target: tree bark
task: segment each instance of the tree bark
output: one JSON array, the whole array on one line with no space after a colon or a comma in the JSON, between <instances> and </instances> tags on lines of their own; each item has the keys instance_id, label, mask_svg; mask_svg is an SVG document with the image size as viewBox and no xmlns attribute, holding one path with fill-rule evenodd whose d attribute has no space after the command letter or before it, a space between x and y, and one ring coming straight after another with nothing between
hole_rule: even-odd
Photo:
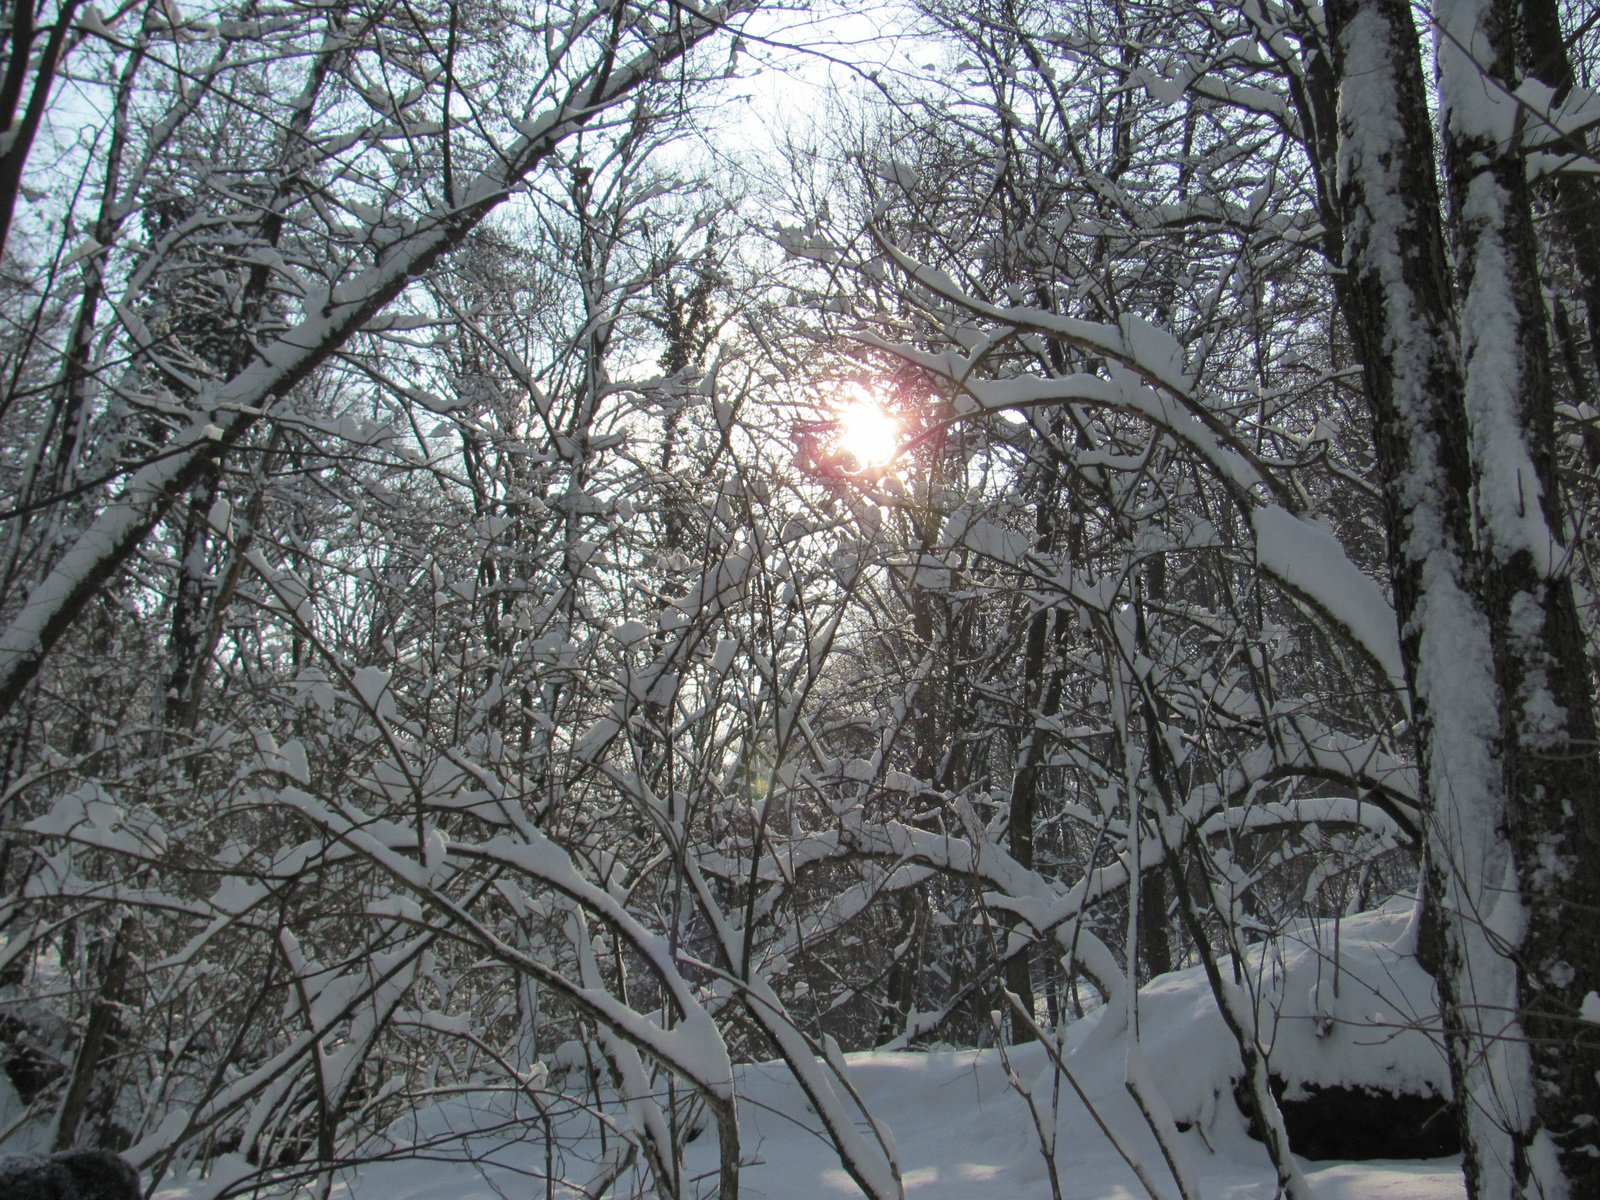
<instances>
[{"instance_id":1,"label":"tree bark","mask_svg":"<svg viewBox=\"0 0 1600 1200\"><path fill-rule=\"evenodd\" d=\"M1594 218L1600 211L1600 179L1574 171L1560 174L1549 185L1558 220L1557 229L1573 260L1586 313L1590 351L1596 371L1600 371L1600 222ZM1520 0L1520 55L1525 73L1554 89L1553 99L1558 104L1566 99L1577 80L1561 24L1557 0ZM1554 149L1581 159L1587 149L1576 135L1557 142Z\"/></svg>"},{"instance_id":2,"label":"tree bark","mask_svg":"<svg viewBox=\"0 0 1600 1200\"><path fill-rule=\"evenodd\" d=\"M1549 355L1515 109L1496 103L1513 84L1509 0L1441 5L1439 52L1460 299L1446 253L1420 45L1408 5L1391 0L1338 0L1327 9L1340 85L1339 208L1347 243L1338 298L1363 366L1385 499L1391 575L1414 714L1426 816L1427 895L1437 941L1427 948L1439 982L1453 1079L1462 1117L1469 1193L1476 1197L1594 1193L1593 1136L1578 1118L1599 1108L1592 1055L1576 1053L1578 1000L1596 985L1600 955L1578 916L1594 905L1595 839L1590 813L1600 780L1594 761L1593 695L1560 541L1562 522L1553 475Z\"/></svg>"},{"instance_id":3,"label":"tree bark","mask_svg":"<svg viewBox=\"0 0 1600 1200\"><path fill-rule=\"evenodd\" d=\"M1418 748L1421 793L1425 801L1425 866L1430 936L1421 949L1439 982L1455 1089L1463 1116L1469 1188L1489 1172L1507 1173L1510 1142L1471 1098L1495 1091L1484 1050L1515 1006L1515 988L1488 936L1487 905L1501 894L1510 865L1503 834L1504 797L1496 748L1499 719L1494 699L1493 648L1479 593L1470 504L1472 477L1448 260L1445 252L1419 38L1404 0L1338 0L1327 9L1340 85L1339 206L1347 240L1339 298L1363 371L1384 495L1390 569Z\"/></svg>"},{"instance_id":4,"label":"tree bark","mask_svg":"<svg viewBox=\"0 0 1600 1200\"><path fill-rule=\"evenodd\" d=\"M99 992L91 1005L74 1060L72 1074L59 1111L53 1149L59 1151L73 1148L84 1117L90 1112L94 1086L102 1064L114 1048L117 1036L118 1006L123 1002L130 957L125 941L131 918L123 918L107 947Z\"/></svg>"},{"instance_id":5,"label":"tree bark","mask_svg":"<svg viewBox=\"0 0 1600 1200\"><path fill-rule=\"evenodd\" d=\"M1585 995L1600 989L1600 943L1592 916L1600 909L1600 778L1592 684L1564 541L1567 531L1555 466L1554 397L1547 317L1538 269L1538 246L1513 93L1520 82L1516 64L1517 0L1451 0L1435 9L1440 25L1440 91L1453 228L1458 254L1466 410L1471 431L1477 540L1482 554L1482 593L1494 644L1506 813L1516 892L1500 900L1507 920L1497 932L1515 966L1516 1007L1501 1016L1504 1038L1526 1040L1504 1050L1517 1069L1532 1069L1531 1092L1502 1102L1513 1141L1515 1186L1543 1195L1594 1195L1600 1187L1600 1132L1591 1128L1600 1104L1600 1041L1578 1017ZM1481 1179L1479 1195L1502 1191L1497 1182ZM1592 241L1590 229L1581 229L1578 248Z\"/></svg>"}]
</instances>

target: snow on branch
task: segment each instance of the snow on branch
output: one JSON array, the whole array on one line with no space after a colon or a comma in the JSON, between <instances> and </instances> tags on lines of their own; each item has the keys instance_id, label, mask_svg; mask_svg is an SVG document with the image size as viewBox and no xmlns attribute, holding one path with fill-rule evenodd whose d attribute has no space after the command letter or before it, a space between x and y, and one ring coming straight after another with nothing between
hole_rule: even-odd
<instances>
[{"instance_id":1,"label":"snow on branch","mask_svg":"<svg viewBox=\"0 0 1600 1200\"><path fill-rule=\"evenodd\" d=\"M33 590L0 637L0 715L9 710L86 603L113 576L175 502L223 455L234 448L258 421L271 418L276 404L381 312L410 283L456 246L563 142L591 125L605 112L660 73L662 68L723 28L730 19L754 9L759 0L734 0L700 12L691 9L683 26L654 37L649 48L629 62L574 86L565 99L525 125L517 141L458 192L457 205L439 204L426 215L385 231L374 263L332 290L320 306L310 305L302 320L260 351L255 361L229 380L199 390L192 411L219 414L215 422L199 417L177 433L161 457L139 469Z\"/></svg>"}]
</instances>

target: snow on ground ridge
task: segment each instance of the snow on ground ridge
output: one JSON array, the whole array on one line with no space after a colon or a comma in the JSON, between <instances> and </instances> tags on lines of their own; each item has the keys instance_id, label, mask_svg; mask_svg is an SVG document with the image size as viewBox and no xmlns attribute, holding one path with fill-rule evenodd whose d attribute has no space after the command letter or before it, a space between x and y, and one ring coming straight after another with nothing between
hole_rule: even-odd
<instances>
[{"instance_id":1,"label":"snow on ground ridge","mask_svg":"<svg viewBox=\"0 0 1600 1200\"><path fill-rule=\"evenodd\" d=\"M1247 981L1264 1000L1260 1029L1275 1072L1296 1083L1447 1091L1449 1074L1430 1028L1435 1003L1432 982L1415 962L1411 902L1399 901L1340 921L1297 922L1274 946L1256 945L1249 956ZM862 1052L846 1056L852 1083L877 1119L893 1129L907 1200L1050 1200L1050 1185L1036 1130L997 1050ZM1240 1071L1236 1049L1219 1017L1200 967L1159 977L1139 996L1140 1045L1147 1067L1185 1131L1180 1138L1206 1200L1272 1200L1274 1176L1264 1148L1251 1139L1231 1096L1231 1081ZM750 1200L844 1200L861 1194L838 1163L800 1089L780 1062L736 1067L744 1166L740 1194ZM479 1164L403 1161L372 1164L335 1182L329 1200L500 1200L501 1196L544 1195L542 1142L490 1133L470 1145ZM1157 1147L1123 1085L1128 1046L1119 1008L1101 1008L1064 1030L1063 1060L1107 1124L1146 1164L1167 1200L1177 1195ZM1459 1158L1411 1162L1304 1162L1306 1177L1321 1200L1463 1200ZM1065 1084L1058 1094L1057 1168L1064 1200L1131 1200L1146 1193ZM447 1133L496 1128L510 1113L505 1097L455 1099L419 1112L395 1137L417 1144ZM1050 1108L1054 1073L1043 1046L1008 1047L1009 1067L1032 1089L1041 1110ZM206 1200L249 1168L227 1159L210 1179L164 1187L157 1200ZM688 1167L701 1196L715 1194L716 1138L706 1135L689 1146ZM610 1195L632 1195L626 1175ZM587 1183L585 1171L573 1164L573 1183ZM558 1187L552 1194L573 1200L580 1192Z\"/></svg>"}]
</instances>

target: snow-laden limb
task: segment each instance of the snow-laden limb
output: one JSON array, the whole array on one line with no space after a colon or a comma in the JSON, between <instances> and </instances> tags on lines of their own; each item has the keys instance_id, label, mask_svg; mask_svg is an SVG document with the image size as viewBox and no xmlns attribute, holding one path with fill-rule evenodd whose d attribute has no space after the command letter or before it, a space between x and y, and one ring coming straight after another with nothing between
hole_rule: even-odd
<instances>
[{"instance_id":1,"label":"snow-laden limb","mask_svg":"<svg viewBox=\"0 0 1600 1200\"><path fill-rule=\"evenodd\" d=\"M730 981L749 1016L768 1034L819 1116L846 1172L871 1200L905 1200L904 1185L888 1131L870 1112L850 1087L841 1054L818 1055L789 1014L776 992L759 972L752 972L749 977ZM726 960L733 964L742 960L744 934L729 923L692 858L685 863L686 873ZM840 1096L836 1081L849 1096L853 1106L873 1131L873 1144L857 1129L857 1119Z\"/></svg>"},{"instance_id":2,"label":"snow-laden limb","mask_svg":"<svg viewBox=\"0 0 1600 1200\"><path fill-rule=\"evenodd\" d=\"M1277 740L1277 744L1260 746L1243 755L1223 773L1216 784L1206 783L1194 788L1185 804L1185 815L1201 829L1239 827L1258 827L1303 818L1355 823L1386 837L1397 830L1412 842L1419 837L1424 823L1415 768L1386 754L1376 738L1357 739L1321 728L1308 718L1296 718ZM1333 780L1350 787L1368 799L1358 800L1345 797L1301 798L1287 804L1253 805L1231 811L1258 782L1295 775Z\"/></svg>"},{"instance_id":3,"label":"snow-laden limb","mask_svg":"<svg viewBox=\"0 0 1600 1200\"><path fill-rule=\"evenodd\" d=\"M601 765L604 754L627 728L642 704L664 705L670 703L676 693L683 665L707 629L713 627L744 595L750 579L759 563L753 547L741 545L733 548L705 570L685 594L663 607L657 619L657 628L664 643L646 664L636 667L624 663L617 678L619 697L608 706L608 710L574 741L573 754L582 763ZM643 639L643 623L629 623L640 625L637 636L630 630L630 641Z\"/></svg>"},{"instance_id":4,"label":"snow-laden limb","mask_svg":"<svg viewBox=\"0 0 1600 1200\"><path fill-rule=\"evenodd\" d=\"M1252 487L1265 487L1278 501L1294 505L1297 499L1195 393L1195 379L1186 372L1182 347L1169 332L1133 314L1126 315L1118 326L1089 321L1027 306L996 306L973 297L942 272L922 264L880 237L877 242L912 284L925 287L945 303L954 305L1002 329L1034 333L1070 344L1130 371L1144 384L1167 395L1229 452L1228 456L1213 455L1210 464L1224 484L1237 492L1248 493ZM973 385L968 376L972 363L964 369L939 371L963 388ZM1167 402L1157 400L1158 412Z\"/></svg>"},{"instance_id":5,"label":"snow-laden limb","mask_svg":"<svg viewBox=\"0 0 1600 1200\"><path fill-rule=\"evenodd\" d=\"M430 934L392 951L378 951L368 955L364 971L377 982L370 985L348 976L320 989L313 999L301 992L302 1003L309 999L305 1016L312 1028L328 1028L336 1018L349 1014L337 1048L329 1051L321 1038L313 1041L311 1058L317 1075L320 1105L328 1112L339 1112L352 1089L360 1083L360 1069L414 982L423 956L436 938ZM295 968L296 985L304 988L307 978L303 963ZM331 1122L325 1122L324 1138L332 1137ZM323 1157L331 1157L332 1144L323 1147Z\"/></svg>"},{"instance_id":6,"label":"snow-laden limb","mask_svg":"<svg viewBox=\"0 0 1600 1200\"><path fill-rule=\"evenodd\" d=\"M1334 825L1341 824L1356 825L1392 839L1401 834L1401 827L1384 813L1375 810L1372 803L1349 797L1301 797L1290 801L1255 804L1222 810L1196 827L1202 836L1256 829L1312 824Z\"/></svg>"},{"instance_id":7,"label":"snow-laden limb","mask_svg":"<svg viewBox=\"0 0 1600 1200\"><path fill-rule=\"evenodd\" d=\"M1176 887L1179 912L1190 931L1222 1019L1238 1047L1244 1083L1250 1095L1263 1139L1276 1171L1279 1191L1291 1200L1316 1200L1292 1151L1282 1113L1272 1091L1268 1053L1261 1038L1258 1000L1237 978L1224 977L1217 952L1206 937L1200 910L1188 886ZM1247 962L1236 923L1224 921L1225 936L1234 944L1234 963L1241 966ZM1207 863L1201 868L1213 912L1228 912L1220 898ZM1163 853L1169 865L1176 862L1175 843L1164 839Z\"/></svg>"},{"instance_id":8,"label":"snow-laden limb","mask_svg":"<svg viewBox=\"0 0 1600 1200\"><path fill-rule=\"evenodd\" d=\"M1017 914L1037 936L1064 938L1063 950L1092 957L1095 944L1077 920L1102 899L1125 887L1132 870L1130 852L1124 847L1110 863L1098 866L1070 885L1023 867L1001 846L891 822L876 824L846 821L835 829L814 831L795 839L777 839L753 867L712 851L696 856L701 869L726 878L742 876L769 885L753 909L758 915L774 911L799 877L828 863L868 858L883 864L882 873L832 897L803 929L780 938L766 953L784 960L795 943L840 928L882 891L911 885L915 877L893 878L893 872L916 868L972 880L985 887L984 903L992 909ZM1358 740L1319 729L1303 718L1285 729L1275 745L1263 745L1240 759L1215 782L1196 786L1175 823L1191 822L1201 837L1318 824L1357 826L1387 844L1415 844L1420 828L1413 769L1386 756L1373 739ZM1297 775L1334 780L1358 790L1361 796L1304 797L1266 803L1242 802L1262 782ZM905 1030L884 1048L897 1048L936 1029L968 993L964 991L947 1006L911 1017ZM1140 871L1164 869L1159 857L1140 863ZM1106 992L1089 958L1083 958L1086 972Z\"/></svg>"},{"instance_id":9,"label":"snow-laden limb","mask_svg":"<svg viewBox=\"0 0 1600 1200\"><path fill-rule=\"evenodd\" d=\"M957 391L957 411L976 413L1072 404L1111 408L1137 415L1195 453L1214 477L1227 488L1255 533L1258 566L1334 623L1403 698L1407 689L1393 609L1379 586L1351 561L1343 546L1330 533L1299 516L1300 500L1215 414L1184 369L1182 348L1170 334L1139 318L1126 316L1117 327L1024 307L1001 307L980 301L887 243L881 243L909 279L934 291L943 301L992 322L1002 330L1039 332L1105 357L1106 375L1082 373L1048 377L1028 376L998 379L975 377L992 336L971 355L934 354L867 334L860 339L946 379Z\"/></svg>"},{"instance_id":10,"label":"snow-laden limb","mask_svg":"<svg viewBox=\"0 0 1600 1200\"><path fill-rule=\"evenodd\" d=\"M347 844L405 885L415 896L440 910L444 917L460 923L459 931L515 969L528 970L684 1076L711 1096L724 1101L730 1097L732 1070L727 1050L715 1025L677 969L665 940L645 929L608 892L582 878L564 849L540 835L536 841L524 843L503 835L483 844L451 840L445 852L448 859L476 860L502 866L542 882L603 919L649 963L677 1007L680 1023L670 1030L621 1002L601 988L580 987L511 945L433 885L440 876L412 857L417 848L416 832L387 822L353 819L300 790L286 787L281 794L284 801L331 837Z\"/></svg>"},{"instance_id":11,"label":"snow-laden limb","mask_svg":"<svg viewBox=\"0 0 1600 1200\"><path fill-rule=\"evenodd\" d=\"M1332 533L1276 505L1256 507L1250 515L1259 567L1337 622L1348 638L1378 664L1397 695L1407 695L1406 680L1393 606L1376 582L1354 565Z\"/></svg>"},{"instance_id":12,"label":"snow-laden limb","mask_svg":"<svg viewBox=\"0 0 1600 1200\"><path fill-rule=\"evenodd\" d=\"M1111 408L1141 416L1199 454L1218 478L1245 495L1254 487L1268 487L1268 474L1251 451L1214 422L1201 419L1202 408L1189 399L1193 384L1173 366L1176 342L1153 346L1155 327L1143 323L1140 338L1130 340L1112 327L1072 321L1070 328L1085 326L1103 331L1097 350L1114 345L1118 351L1106 376L1084 373L1049 377L1029 376L995 379L972 376L976 358L952 362L953 354L937 355L865 334L860 339L948 379L968 401L967 414L1036 408L1072 403ZM1018 311L987 306L984 314L1025 329L1033 318L1033 310ZM1139 366L1134 353L1142 347L1156 359L1154 366ZM1148 382L1152 375L1160 382L1174 378L1178 383L1157 387Z\"/></svg>"},{"instance_id":13,"label":"snow-laden limb","mask_svg":"<svg viewBox=\"0 0 1600 1200\"><path fill-rule=\"evenodd\" d=\"M599 1029L599 1039L617 1078L618 1093L632 1128L626 1131L643 1149L659 1188L670 1197L681 1197L683 1186L681 1158L637 1048L627 1040L615 1036L603 1024ZM577 951L581 983L593 991L604 987L582 909L569 913L568 936Z\"/></svg>"},{"instance_id":14,"label":"snow-laden limb","mask_svg":"<svg viewBox=\"0 0 1600 1200\"><path fill-rule=\"evenodd\" d=\"M1263 745L1242 756L1215 781L1196 785L1185 804L1182 817L1204 833L1286 826L1316 822L1359 825L1381 836L1415 837L1417 820L1414 769L1385 755L1375 739L1355 739L1322 729L1303 717L1284 730L1276 745ZM798 875L825 862L853 856L886 858L980 880L995 892L994 901L1020 913L1026 906L1081 903L1083 880L1069 888L1036 871L1024 868L1000 845L890 822L871 824L846 821L836 829L813 831L794 841L777 840L753 872L752 878L779 885L790 885ZM1238 804L1260 782L1296 774L1340 781L1367 794L1382 793L1384 804L1353 797L1306 797L1268 804ZM699 858L705 867L722 875L736 869L734 862L712 852ZM1042 931L1074 916L1075 909L1032 925ZM1120 874L1110 888L1120 887L1126 876ZM1104 895L1098 885L1086 895Z\"/></svg>"},{"instance_id":15,"label":"snow-laden limb","mask_svg":"<svg viewBox=\"0 0 1600 1200\"><path fill-rule=\"evenodd\" d=\"M1152 98L1165 101L1187 91L1230 106L1272 117L1292 127L1297 123L1295 111L1288 99L1277 92L1264 88L1239 83L1207 73L1185 74L1172 79L1150 77L1145 82Z\"/></svg>"},{"instance_id":16,"label":"snow-laden limb","mask_svg":"<svg viewBox=\"0 0 1600 1200\"><path fill-rule=\"evenodd\" d=\"M1126 1052L1124 1082L1159 1145L1183 1200L1199 1200L1201 1195L1194 1164L1187 1147L1181 1140L1177 1123L1165 1098L1145 1059L1137 1038L1130 1037Z\"/></svg>"},{"instance_id":17,"label":"snow-laden limb","mask_svg":"<svg viewBox=\"0 0 1600 1200\"><path fill-rule=\"evenodd\" d=\"M201 1103L172 1109L151 1131L123 1153L132 1162L141 1166L166 1157L194 1130L205 1128L251 1104L255 1116L246 1122L257 1130L296 1083L302 1059L315 1064L321 1081L343 1091L354 1082L353 1070L371 1046L373 1038L401 1001L417 968L418 959L435 940L435 932L423 932L396 949L374 950L358 968L343 973L323 971L297 955L298 942L287 932L281 943L292 970L308 971L311 977L299 976L299 1010L305 1027L268 1060L217 1089ZM322 1042L353 1018L352 1030L363 1033L326 1063L323 1059ZM326 1100L330 1093L319 1086L320 1093Z\"/></svg>"},{"instance_id":18,"label":"snow-laden limb","mask_svg":"<svg viewBox=\"0 0 1600 1200\"><path fill-rule=\"evenodd\" d=\"M1130 986L1127 971L1120 966L1106 943L1079 922L1056 927L1055 938L1074 970L1081 970L1106 1001L1096 1016L1091 1041L1100 1045L1125 1039L1123 1082L1156 1139L1183 1200L1200 1200L1193 1161L1181 1141L1171 1107L1144 1059L1133 1017L1138 998ZM1065 1072L1058 1046L1051 1059L1058 1069ZM1165 869L1165 865L1157 858L1150 869ZM1030 1013L1024 1019L1032 1026Z\"/></svg>"},{"instance_id":19,"label":"snow-laden limb","mask_svg":"<svg viewBox=\"0 0 1600 1200\"><path fill-rule=\"evenodd\" d=\"M146 859L153 858L167 849L167 837L160 824L147 814L129 813L99 784L91 782L56 798L49 813L26 823L23 828L31 832L58 837L67 836L78 843Z\"/></svg>"},{"instance_id":20,"label":"snow-laden limb","mask_svg":"<svg viewBox=\"0 0 1600 1200\"><path fill-rule=\"evenodd\" d=\"M1144 1188L1151 1200L1166 1200L1167 1194L1158 1184L1139 1154L1129 1148L1125 1142L1106 1121L1062 1056L1059 1045L1039 1028L1033 1017L1015 994L1007 991L1006 995L1016 1017L1045 1048L1053 1068L1069 1085L1106 1140L1110 1143ZM1193 1183L1175 1173L1174 1177L1185 1200L1196 1194L1185 1188L1185 1182Z\"/></svg>"},{"instance_id":21,"label":"snow-laden limb","mask_svg":"<svg viewBox=\"0 0 1600 1200\"><path fill-rule=\"evenodd\" d=\"M258 421L271 418L276 405L389 304L411 282L457 245L563 142L583 130L697 44L723 30L727 22L755 8L758 0L732 0L700 12L685 7L682 26L656 36L646 51L575 86L564 99L526 123L495 164L464 184L453 207L442 203L426 215L383 230L374 263L331 290L320 304L308 303L303 320L260 350L254 362L225 382L197 389L192 407L197 416L187 428L176 431L160 456L139 469L40 581L0 635L0 715L9 710L87 602L113 576L175 502L222 456L235 448Z\"/></svg>"},{"instance_id":22,"label":"snow-laden limb","mask_svg":"<svg viewBox=\"0 0 1600 1200\"><path fill-rule=\"evenodd\" d=\"M403 884L415 900L395 900L384 911L423 921L421 903L436 911L430 923L558 993L604 1028L608 1055L622 1078L626 1102L641 1146L658 1178L668 1183L678 1178L676 1152L637 1055L642 1051L691 1083L717 1120L721 1165L720 1196L732 1200L738 1188L738 1137L729 1054L714 1021L678 971L665 940L645 929L611 893L582 876L565 850L530 825L519 836L501 834L484 842L430 838L420 852L416 830L355 811L347 803L336 808L289 786L279 793L284 803L302 813L331 839L341 842ZM550 966L509 943L474 913L469 903L447 896L443 889L468 863L486 866L514 905L521 893L509 890L511 877L533 880L537 891L553 890L579 909L598 917L646 962L671 999L678 1021L674 1024L636 1011L605 988L579 924L574 934L579 950L580 980L575 983Z\"/></svg>"}]
</instances>

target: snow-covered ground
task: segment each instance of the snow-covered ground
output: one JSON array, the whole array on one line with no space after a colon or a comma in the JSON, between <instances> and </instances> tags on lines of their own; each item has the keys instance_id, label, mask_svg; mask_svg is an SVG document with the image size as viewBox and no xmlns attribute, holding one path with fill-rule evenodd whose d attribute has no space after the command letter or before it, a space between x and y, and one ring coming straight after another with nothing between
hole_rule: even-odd
<instances>
[{"instance_id":1,"label":"snow-covered ground","mask_svg":"<svg viewBox=\"0 0 1600 1200\"><path fill-rule=\"evenodd\" d=\"M1050 1188L1037 1134L1025 1103L1008 1084L997 1052L968 1052L851 1055L853 1081L875 1113L893 1129L908 1200L1049 1199ZM747 1110L748 1138L762 1163L743 1172L741 1194L764 1200L857 1196L859 1191L829 1158L826 1147L803 1128L804 1098L775 1071L763 1070L751 1096L778 1111ZM1056 1163L1065 1200L1115 1200L1146 1195L1136 1178L1065 1088ZM1328 1200L1355 1200L1359 1197L1405 1197L1409 1200L1455 1200L1465 1194L1457 1161L1417 1163L1305 1164L1313 1184ZM1214 1125L1208 1134L1214 1154L1195 1129L1183 1135L1206 1197L1271 1200L1274 1176L1263 1147L1248 1137L1237 1115ZM1177 1194L1169 1178L1161 1177L1161 1154L1117 1080L1078 1078L1113 1128L1136 1146L1170 1196ZM1049 1068L1041 1049L1010 1050L1011 1063L1021 1075L1036 1074L1042 1096L1048 1096Z\"/></svg>"},{"instance_id":2,"label":"snow-covered ground","mask_svg":"<svg viewBox=\"0 0 1600 1200\"><path fill-rule=\"evenodd\" d=\"M1263 1034L1276 1071L1294 1082L1366 1084L1417 1090L1444 1083L1444 1062L1427 1030L1432 984L1409 955L1409 906L1396 904L1339 923L1313 923L1297 927L1264 962L1258 951L1244 980L1262 998ZM998 1050L854 1054L847 1057L850 1082L893 1138L908 1200L1050 1200L1051 1190L1037 1127ZM1230 1078L1239 1072L1236 1047L1214 1008L1203 973L1198 968L1162 977L1141 992L1137 1018L1146 1072L1182 1128L1179 1141L1201 1194L1214 1200L1270 1200L1275 1190L1273 1169L1231 1099ZM742 1195L753 1200L823 1200L861 1195L832 1153L804 1096L780 1063L741 1068ZM472 1146L478 1163L406 1161L375 1163L336 1183L331 1195L354 1200L482 1200L545 1195L543 1140L512 1142L489 1135ZM1056 1170L1064 1200L1119 1200L1148 1194L1066 1082L1055 1091L1056 1073L1044 1047L1036 1043L1007 1050L1011 1071L1042 1111L1057 1113ZM1171 1173L1123 1083L1130 1060L1126 1010L1114 1004L1068 1027L1061 1058L1102 1120L1146 1171L1163 1198L1178 1196ZM1323 1200L1457 1200L1465 1194L1458 1158L1406 1162L1301 1162L1309 1182ZM422 1111L397 1138L416 1140L484 1126L490 1111L463 1099ZM715 1189L715 1136L692 1142L687 1161L703 1195ZM225 1169L208 1179L170 1186L157 1193L161 1200L200 1200L218 1193ZM613 1194L629 1195L626 1177Z\"/></svg>"}]
</instances>

